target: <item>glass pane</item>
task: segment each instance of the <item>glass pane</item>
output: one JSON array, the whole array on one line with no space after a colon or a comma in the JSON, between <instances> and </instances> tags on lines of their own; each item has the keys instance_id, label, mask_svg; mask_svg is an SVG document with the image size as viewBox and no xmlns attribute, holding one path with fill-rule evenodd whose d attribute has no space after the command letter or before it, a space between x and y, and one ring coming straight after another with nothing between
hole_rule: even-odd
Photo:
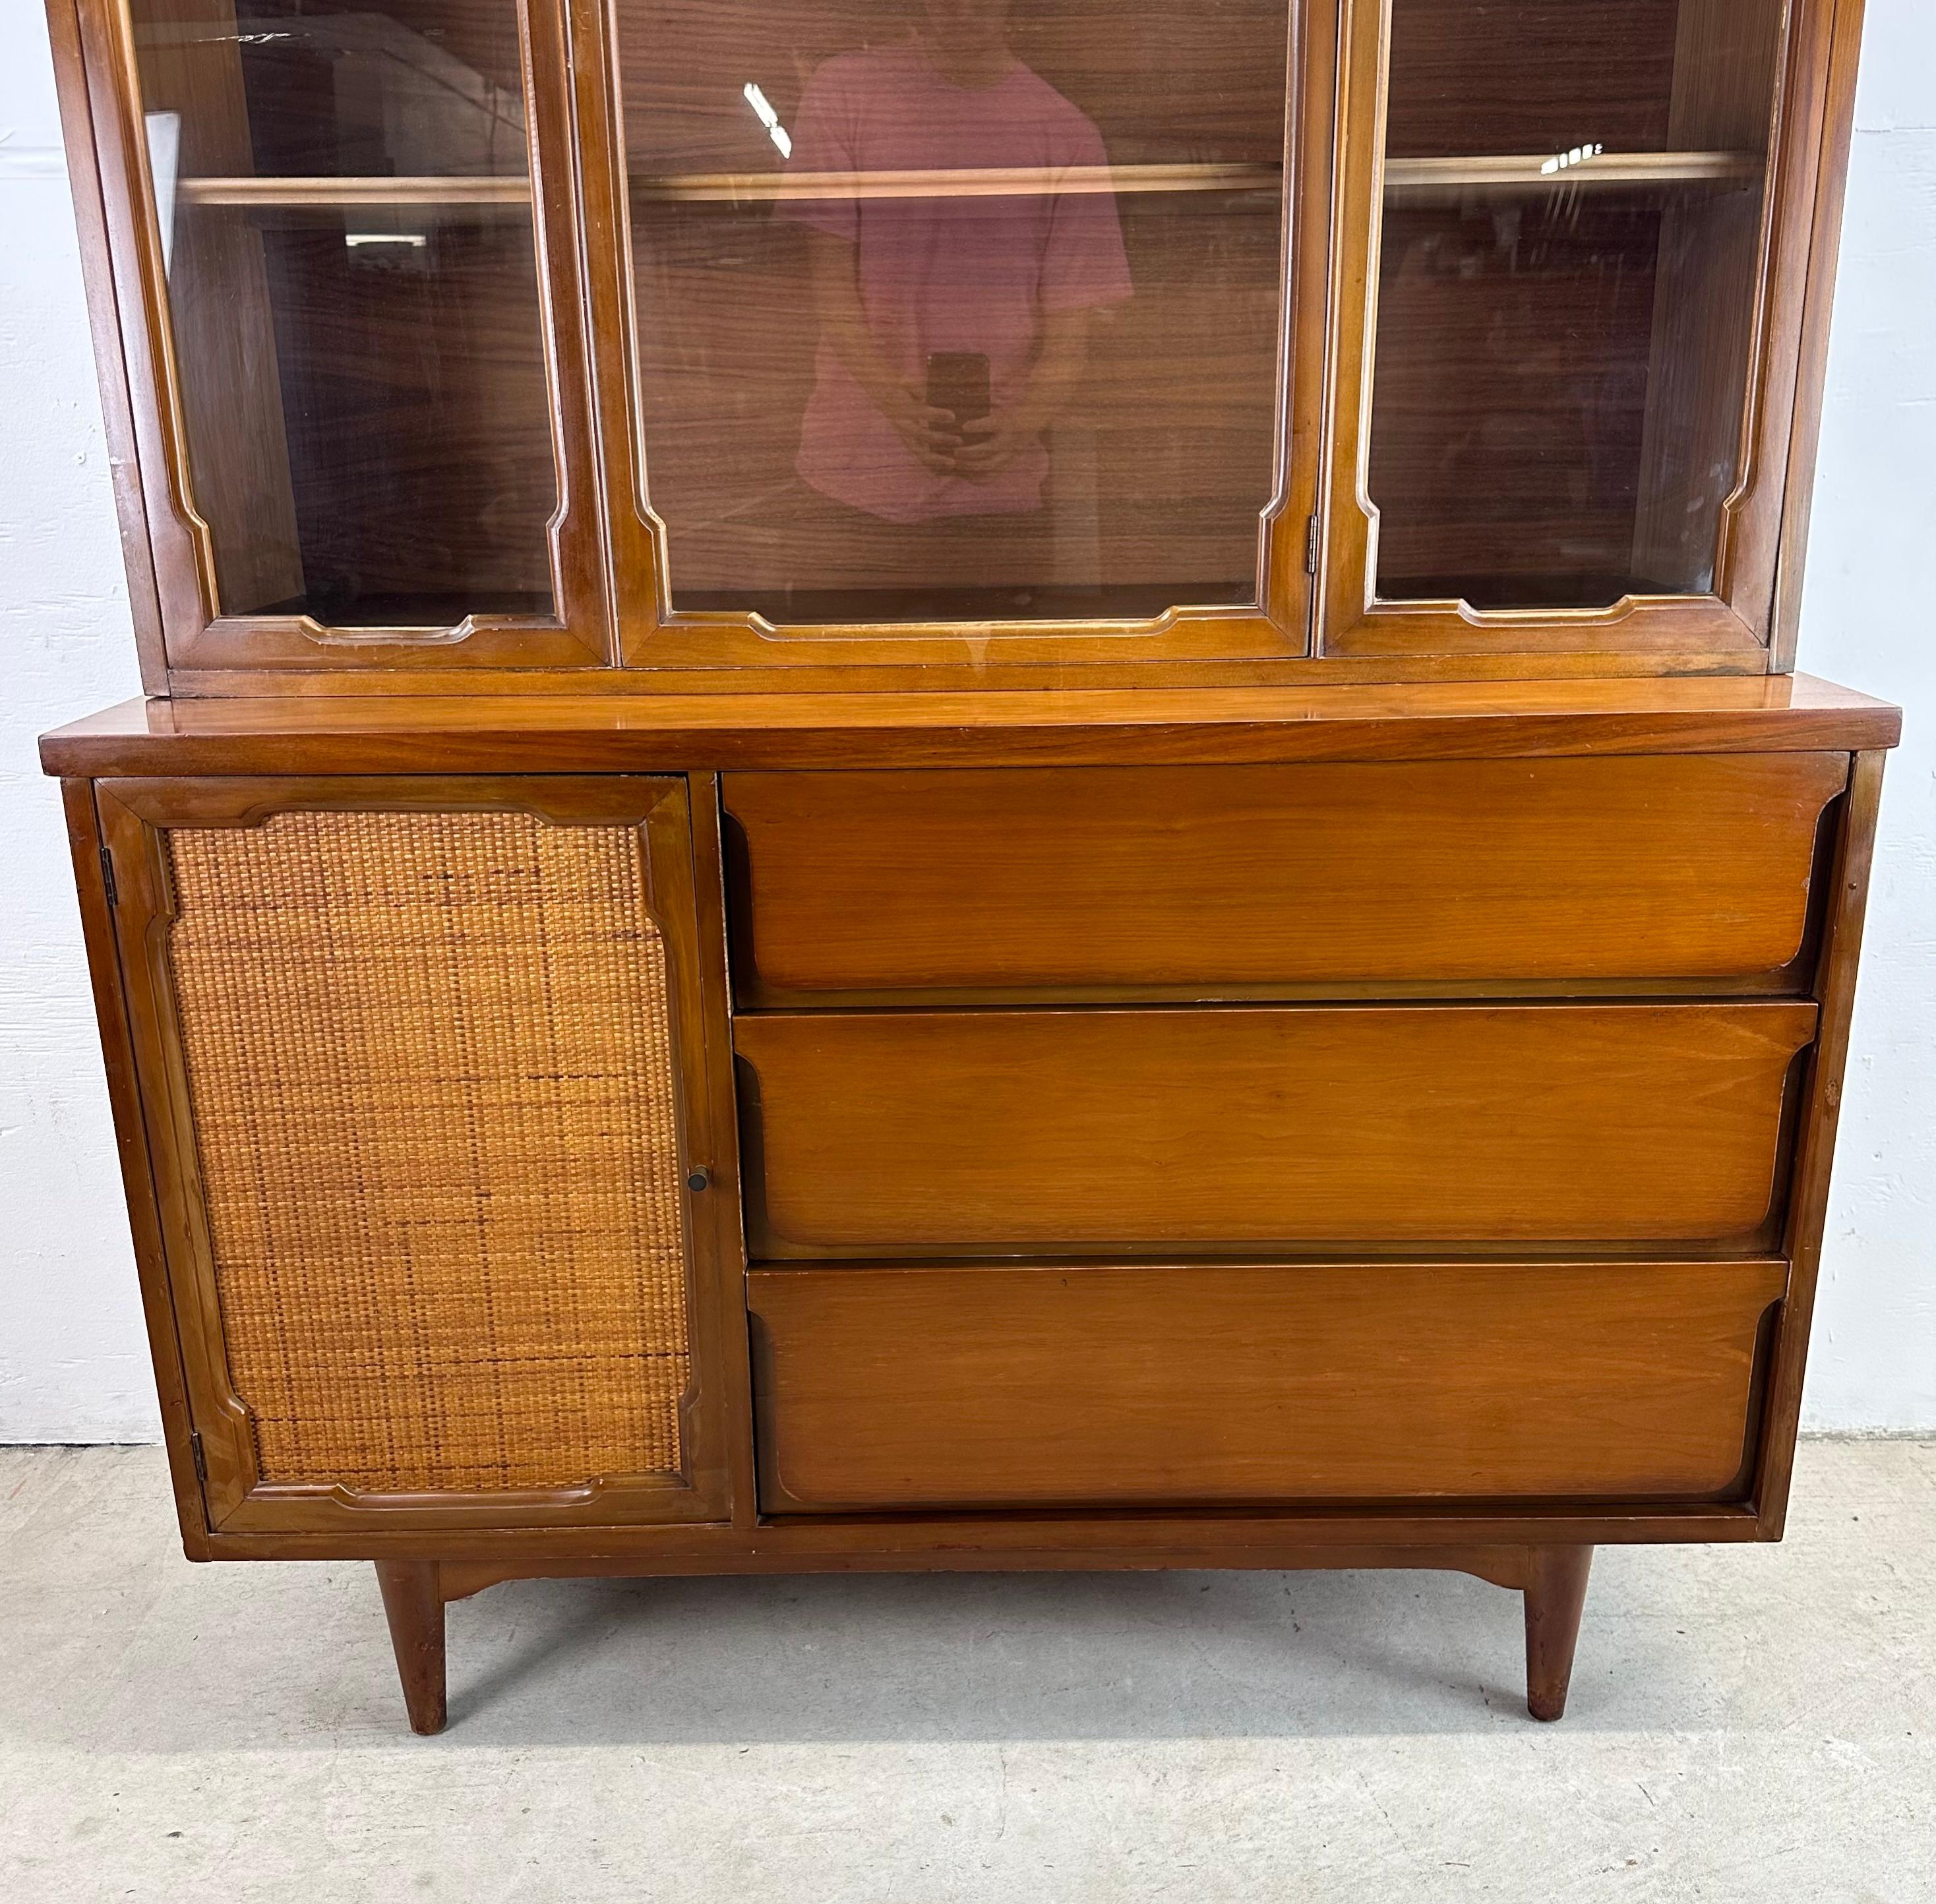
<instances>
[{"instance_id":1,"label":"glass pane","mask_svg":"<svg viewBox=\"0 0 1936 1904\"><path fill-rule=\"evenodd\" d=\"M1392 0L1387 159L1368 487L1379 513L1376 593L1384 599L1463 599L1478 609L1599 607L1632 594L1705 594L1713 587L1721 507L1738 482L1768 144L1785 0Z\"/></svg>"},{"instance_id":2,"label":"glass pane","mask_svg":"<svg viewBox=\"0 0 1936 1904\"><path fill-rule=\"evenodd\" d=\"M757 611L779 622L1146 615L1181 603L1255 601L1260 512L1272 497L1287 43L1287 0L1222 0L1187 8L1151 0L811 0L776 8L743 0L622 0L619 9L644 441L652 506L667 524L674 606Z\"/></svg>"},{"instance_id":3,"label":"glass pane","mask_svg":"<svg viewBox=\"0 0 1936 1904\"><path fill-rule=\"evenodd\" d=\"M552 602L546 525L558 502L542 349L515 0L131 0L195 506L211 529L222 612L296 614L340 625L451 625L470 613L549 614Z\"/></svg>"}]
</instances>

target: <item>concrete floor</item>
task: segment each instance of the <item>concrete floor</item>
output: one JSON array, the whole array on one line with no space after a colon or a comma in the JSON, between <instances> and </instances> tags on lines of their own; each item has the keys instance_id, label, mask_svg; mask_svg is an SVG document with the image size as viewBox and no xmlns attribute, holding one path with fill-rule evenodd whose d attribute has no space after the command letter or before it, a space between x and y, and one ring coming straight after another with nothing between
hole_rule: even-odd
<instances>
[{"instance_id":1,"label":"concrete floor","mask_svg":"<svg viewBox=\"0 0 1936 1904\"><path fill-rule=\"evenodd\" d=\"M1805 1443L1786 1545L1776 1549L1604 1549L1596 1564L1567 1720L1542 1727L1523 1715L1518 1597L1456 1575L949 1576L507 1585L450 1609L452 1729L432 1741L407 1733L373 1578L367 1565L191 1567L179 1557L160 1456L154 1449L0 1449L0 1898L30 1904L96 1899L516 1900L516 1904L776 1904L1256 1899L1808 1899L1808 1904L1936 1899L1936 1443Z\"/></svg>"}]
</instances>

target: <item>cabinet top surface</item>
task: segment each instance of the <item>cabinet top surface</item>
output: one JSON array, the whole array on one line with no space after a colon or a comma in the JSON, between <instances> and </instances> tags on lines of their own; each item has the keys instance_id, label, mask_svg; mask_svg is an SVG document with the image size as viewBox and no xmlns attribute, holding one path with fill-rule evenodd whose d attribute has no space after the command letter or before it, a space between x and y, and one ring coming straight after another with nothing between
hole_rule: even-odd
<instances>
[{"instance_id":1,"label":"cabinet top surface","mask_svg":"<svg viewBox=\"0 0 1936 1904\"><path fill-rule=\"evenodd\" d=\"M1271 688L572 697L359 697L127 701L51 732L41 742L44 770L65 775L620 771L749 767L1019 766L1892 748L1900 737L1901 711L1886 703L1807 675L1596 679Z\"/></svg>"}]
</instances>

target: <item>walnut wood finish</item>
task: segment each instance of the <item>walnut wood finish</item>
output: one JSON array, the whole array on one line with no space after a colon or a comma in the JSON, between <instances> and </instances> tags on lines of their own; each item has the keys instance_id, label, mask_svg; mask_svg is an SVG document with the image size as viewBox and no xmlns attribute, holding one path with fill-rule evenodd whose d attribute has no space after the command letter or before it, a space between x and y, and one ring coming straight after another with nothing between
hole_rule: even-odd
<instances>
[{"instance_id":1,"label":"walnut wood finish","mask_svg":"<svg viewBox=\"0 0 1936 1904\"><path fill-rule=\"evenodd\" d=\"M700 748L759 766L986 760L1390 757L1514 754L1886 748L1895 741L1896 711L1803 677L1792 681L1639 681L1272 694L1001 696L913 697L737 703L764 721L734 734L728 704L638 700L615 706L344 701L130 706L49 739L47 755L79 769L245 773L274 763L380 766L428 775L489 760L557 772L575 760L637 765ZM1047 1514L1010 1521L922 1514L752 1523L751 1485L736 1482L735 1526L462 1525L404 1505L258 1534L210 1531L194 1462L156 1188L181 1167L168 1125L152 1121L136 1091L91 790L78 781L68 792L76 874L91 950L185 1546L193 1558L422 1558L426 1549L498 1578L541 1571L674 1573L900 1568L1290 1565L1374 1549L1443 1555L1457 1547L1776 1537L1786 1491L1812 1284L1798 1280L1781 1313L1777 1372L1756 1409L1762 1452L1747 1496L1735 1504L1561 1507L1531 1502L1371 1510L1348 1505L1243 1513ZM1810 1264L1819 1233L1881 757L1858 761L1854 797L1834 805L1837 901L1824 920L1819 993L1829 1005L1802 1123L1804 1192L1790 1207L1791 1247ZM705 824L714 797L703 777L693 787L703 942L720 958L718 844ZM722 1280L718 1314L738 1328L740 1298ZM713 1204L721 1237L737 1230L737 1200ZM750 1428L734 1428L735 1461L749 1458ZM713 1155L731 1167L715 1129Z\"/></svg>"},{"instance_id":2,"label":"walnut wood finish","mask_svg":"<svg viewBox=\"0 0 1936 1904\"><path fill-rule=\"evenodd\" d=\"M749 1306L757 1320L763 1501L781 1512L1486 1498L1722 1499L1744 1483L1754 1366L1763 1315L1785 1288L1783 1264L1749 1263L1076 1266L770 1269L749 1277Z\"/></svg>"},{"instance_id":3,"label":"walnut wood finish","mask_svg":"<svg viewBox=\"0 0 1936 1904\"><path fill-rule=\"evenodd\" d=\"M1793 344L1796 379L1796 424L1789 443L1786 492L1777 565L1771 663L1778 669L1792 669L1795 665L1818 451L1834 288L1853 131L1853 94L1862 29L1865 0L1837 0L1834 17L1829 104L1815 178L1815 206L1805 298L1801 308L1799 333Z\"/></svg>"},{"instance_id":4,"label":"walnut wood finish","mask_svg":"<svg viewBox=\"0 0 1936 1904\"><path fill-rule=\"evenodd\" d=\"M1759 192L1683 195L1663 206L1654 276L1656 289L1631 573L1686 588L1702 587L1714 557L1717 472L1735 470L1741 433L1741 398L1750 363L1762 213ZM1681 0L1677 15L1667 137L1671 145L1765 156L1770 141L1769 105L1774 96L1783 0ZM1804 421L1798 392L1797 428Z\"/></svg>"},{"instance_id":5,"label":"walnut wood finish","mask_svg":"<svg viewBox=\"0 0 1936 1904\"><path fill-rule=\"evenodd\" d=\"M67 780L61 789L108 1089L178 1522L190 1557L198 1557L209 1525L203 1476L198 1472L176 1309L165 1271L156 1171L174 1162L164 1147L156 1146L143 1111L135 1069L135 1037L116 942L115 901L110 899L93 787L85 780Z\"/></svg>"},{"instance_id":6,"label":"walnut wood finish","mask_svg":"<svg viewBox=\"0 0 1936 1904\"><path fill-rule=\"evenodd\" d=\"M435 43L523 101L525 147L366 176L305 142L335 119L322 89L244 100L233 0L169 0L213 35L150 51L150 86L195 120L170 306L124 0L47 0L144 684L181 698L111 710L45 739L65 802L183 1545L192 1558L376 1560L413 1725L442 1724L445 1603L522 1575L1166 1567L1453 1566L1525 1594L1529 1709L1561 1711L1595 1544L1777 1538L1785 1513L1882 769L1898 712L1807 678L1758 678L1792 663L1861 0L1793 0L1784 17L1780 122L1763 140L1768 0L1411 0L1385 92L1386 0L1293 4L1290 39L1246 65L1242 47L1282 0L1245 0L1187 30L1154 0L1063 0L1017 14L1030 60L1106 128L1138 296L1096 336L1071 440L1097 471L1081 582L1157 588L1009 621L785 623L746 612L761 574L730 512L780 479L813 327L793 298L764 134L700 51L751 45L742 0L397 0ZM488 1496L265 1485L228 1369L169 970L166 833L296 811L505 813L636 830L674 981L694 1365L682 1473ZM387 629L222 608L291 603L295 543L384 556L425 625ZM1714 544L1712 594L1525 612L1553 533L1579 567L1688 585ZM346 296L346 219L434 222L440 277ZM1601 467L1562 494L1523 477L1574 383L1600 376ZM1572 235L1544 281L1466 274L1494 219L1524 206ZM1375 504L1390 578L1491 575L1481 605L1370 603ZM393 403L411 352L449 370L442 422ZM1422 453L1444 420L1493 446L1474 481ZM1508 289L1525 294L1512 402L1489 361ZM1588 136L1618 149L1597 174L1554 180L1539 158ZM786 32L847 33L850 0L805 0ZM1473 80L1472 53L1510 13L1515 56ZM715 389L694 369L730 344L755 373ZM1740 475L1712 537L1702 483L1726 463ZM1549 32L1597 49L1571 76L1541 52ZM218 382L235 428L213 440L194 406ZM365 440L310 439L325 413L369 419ZM1373 441L1372 373L1399 405ZM373 510L380 463L410 479Z\"/></svg>"},{"instance_id":7,"label":"walnut wood finish","mask_svg":"<svg viewBox=\"0 0 1936 1904\"><path fill-rule=\"evenodd\" d=\"M1783 1247L1793 1265L1790 1297L1776 1341L1770 1380L1769 1429L1764 1446L1756 1491L1774 1538L1783 1528L1800 1413L1807 1338L1817 1281L1882 784L1885 755L1865 752L1855 757L1845 823L1839 834L1831 881L1832 905L1819 960L1814 990L1821 1003L1821 1020L1803 1095L1794 1181Z\"/></svg>"},{"instance_id":8,"label":"walnut wood finish","mask_svg":"<svg viewBox=\"0 0 1936 1904\"><path fill-rule=\"evenodd\" d=\"M422 1736L442 1732L446 1723L445 1599L440 1586L437 1561L377 1561L375 1568L412 1730Z\"/></svg>"},{"instance_id":9,"label":"walnut wood finish","mask_svg":"<svg viewBox=\"0 0 1936 1904\"><path fill-rule=\"evenodd\" d=\"M1197 1247L1313 1250L1603 1244L1756 1247L1782 1218L1778 1165L1789 1068L1815 1033L1812 1003L1328 1007L769 1014L738 1019L750 1247L756 1257Z\"/></svg>"},{"instance_id":10,"label":"walnut wood finish","mask_svg":"<svg viewBox=\"0 0 1936 1904\"><path fill-rule=\"evenodd\" d=\"M1541 1669L1549 1676L1544 1694L1535 1694L1535 1681L1529 1677L1529 1706L1537 1718L1558 1717L1557 1712L1540 1710L1535 1698L1545 1703L1553 1673L1559 1676L1561 1703L1571 1661L1570 1637L1562 1657L1559 1649L1560 1632L1551 1618L1553 1583L1578 1576L1583 1597L1586 1548L1505 1546L1427 1549L1374 1546L1323 1550L1292 1549L1275 1555L1273 1567L1287 1570L1341 1568L1460 1571L1525 1595L1530 1663L1536 1609L1540 1619ZM393 1583L404 1624L392 1615L392 1631L413 1729L422 1733L441 1730L445 1720L443 1637L444 1606L509 1580L532 1576L534 1570L480 1561L378 1562L377 1573L387 1613L392 1612ZM639 1577L631 1563L572 1564L567 1569L535 1570L546 1577ZM1579 1603L1575 1600L1572 1632L1577 1634ZM434 1723L417 1724L419 1710ZM434 1648L422 1642L434 1633Z\"/></svg>"},{"instance_id":11,"label":"walnut wood finish","mask_svg":"<svg viewBox=\"0 0 1936 1904\"><path fill-rule=\"evenodd\" d=\"M1847 781L1847 755L1823 754L1286 767L728 775L724 805L744 855L735 984L742 1006L869 993L1004 988L1036 992L1164 987L1196 999L1248 987L1591 981L1697 981L1717 989L1782 978L1802 951L1822 811Z\"/></svg>"},{"instance_id":12,"label":"walnut wood finish","mask_svg":"<svg viewBox=\"0 0 1936 1904\"><path fill-rule=\"evenodd\" d=\"M581 772L768 769L1142 765L1835 751L1894 747L1901 733L1899 709L1804 675L1767 678L1653 678L1239 691L1088 690L1052 693L643 697L623 700L363 697L124 703L42 737L41 760L47 772L73 776Z\"/></svg>"},{"instance_id":13,"label":"walnut wood finish","mask_svg":"<svg viewBox=\"0 0 1936 1904\"><path fill-rule=\"evenodd\" d=\"M1537 1720L1554 1722L1564 1715L1593 1556L1590 1546L1544 1548L1535 1552L1524 1591L1529 1712Z\"/></svg>"},{"instance_id":14,"label":"walnut wood finish","mask_svg":"<svg viewBox=\"0 0 1936 1904\"><path fill-rule=\"evenodd\" d=\"M1390 0L1394 20L1389 50L1387 116L1391 153L1405 157L1563 152L1578 143L1585 128L1612 153L1658 150L1668 145L1667 101L1674 81L1676 19L1683 0L1529 0L1502 11L1493 0ZM1507 34L1515 56L1509 78L1491 63Z\"/></svg>"}]
</instances>

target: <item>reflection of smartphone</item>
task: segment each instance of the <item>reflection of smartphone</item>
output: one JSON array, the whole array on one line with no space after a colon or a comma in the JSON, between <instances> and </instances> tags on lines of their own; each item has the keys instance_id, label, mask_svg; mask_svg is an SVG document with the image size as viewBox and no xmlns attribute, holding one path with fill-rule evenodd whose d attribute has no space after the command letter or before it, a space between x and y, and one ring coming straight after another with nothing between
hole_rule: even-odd
<instances>
[{"instance_id":1,"label":"reflection of smartphone","mask_svg":"<svg viewBox=\"0 0 1936 1904\"><path fill-rule=\"evenodd\" d=\"M971 352L931 352L926 358L926 402L930 408L950 412L957 426L987 419L991 410L989 359L985 354Z\"/></svg>"}]
</instances>

